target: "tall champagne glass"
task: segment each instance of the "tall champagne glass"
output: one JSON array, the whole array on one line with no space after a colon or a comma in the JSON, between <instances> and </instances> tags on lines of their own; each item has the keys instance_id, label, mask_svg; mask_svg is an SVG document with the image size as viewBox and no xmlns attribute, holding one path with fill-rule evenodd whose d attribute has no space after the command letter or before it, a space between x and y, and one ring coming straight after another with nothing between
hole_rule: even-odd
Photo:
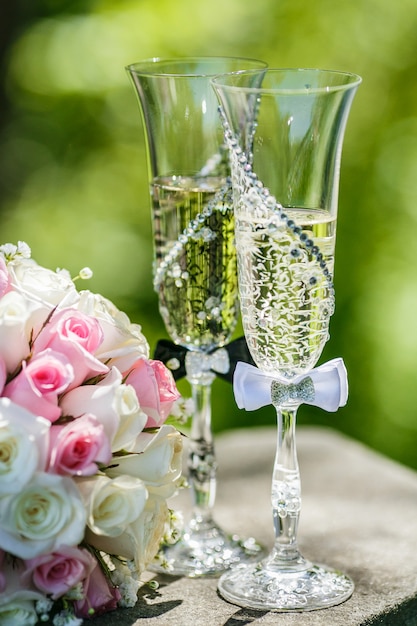
<instances>
[{"instance_id":1,"label":"tall champagne glass","mask_svg":"<svg viewBox=\"0 0 417 626\"><path fill-rule=\"evenodd\" d=\"M266 63L257 60L216 57L200 57L168 60L150 59L129 65L127 69L137 96L146 138L155 245L154 286L159 298L159 309L169 335L178 348L167 362L172 368L181 366L177 357L185 353L185 373L191 386L195 409L189 438L188 477L192 495L192 515L179 541L174 546L164 546L160 564L152 568L176 575L197 576L217 575L242 559L259 555L260 547L252 538L242 540L223 531L212 517L216 488L216 463L211 422L211 386L217 372L225 374L231 365L227 349L238 319L238 293L233 209L230 186L230 165L218 112L218 103L210 82L213 75L245 69L264 68Z\"/></svg>"},{"instance_id":2,"label":"tall champagne glass","mask_svg":"<svg viewBox=\"0 0 417 626\"><path fill-rule=\"evenodd\" d=\"M296 412L301 403L313 404L334 412L347 401L347 378L342 359L335 359L319 367L315 366L329 337L329 322L334 306L333 276L340 161L344 132L352 100L361 79L355 75L333 71L290 69L269 69L264 72L262 85L255 88L251 84L253 71L215 78L213 84L223 110L225 134L231 155L240 302L245 337L257 367L238 363L234 377L234 392L239 407L251 410L272 403L277 411L277 449L273 472L271 497L276 544L269 556L255 564L235 568L221 575L218 592L227 600L240 606L273 611L305 611L332 606L345 600L353 593L353 582L347 575L326 566L313 564L300 554L297 544L297 533L301 504L300 476L297 459L295 436Z\"/></svg>"}]
</instances>

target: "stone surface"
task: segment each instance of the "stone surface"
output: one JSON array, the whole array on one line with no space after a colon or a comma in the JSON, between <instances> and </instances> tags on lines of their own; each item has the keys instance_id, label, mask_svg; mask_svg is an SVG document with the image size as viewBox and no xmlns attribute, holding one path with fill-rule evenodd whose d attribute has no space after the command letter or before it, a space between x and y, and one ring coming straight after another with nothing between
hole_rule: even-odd
<instances>
[{"instance_id":1,"label":"stone surface","mask_svg":"<svg viewBox=\"0 0 417 626\"><path fill-rule=\"evenodd\" d=\"M248 624L259 626L330 626L417 625L417 474L412 471L381 456L360 444L329 429L301 426L296 436L302 483L303 503L298 537L302 554L311 560L341 569L350 575L355 583L355 591L350 599L337 607L306 613L279 613L245 610L224 601L217 595L217 579L191 579L149 575L161 584L155 593L145 586L141 589L137 606L98 617L93 623L99 626L241 626ZM215 519L225 530L245 536L253 536L270 548L274 542L270 501L270 487L276 435L274 428L263 428L230 432L216 437L216 449L219 466ZM185 512L189 509L189 493L185 491L171 503Z\"/></svg>"}]
</instances>

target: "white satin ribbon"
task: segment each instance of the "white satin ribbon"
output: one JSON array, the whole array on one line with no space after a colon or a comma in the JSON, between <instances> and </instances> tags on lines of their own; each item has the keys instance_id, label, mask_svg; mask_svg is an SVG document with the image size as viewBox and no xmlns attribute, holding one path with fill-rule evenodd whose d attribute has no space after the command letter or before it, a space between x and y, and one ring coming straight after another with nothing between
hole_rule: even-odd
<instances>
[{"instance_id":1,"label":"white satin ribbon","mask_svg":"<svg viewBox=\"0 0 417 626\"><path fill-rule=\"evenodd\" d=\"M235 399L239 408L251 411L270 404L274 404L272 395L279 396L287 400L292 399L300 403L304 403L316 406L330 412L335 412L340 407L346 405L348 394L348 387L347 374L343 359L336 358L308 372L289 380L279 376L273 376L265 373L256 367L246 363L238 362L234 373L233 384Z\"/></svg>"}]
</instances>

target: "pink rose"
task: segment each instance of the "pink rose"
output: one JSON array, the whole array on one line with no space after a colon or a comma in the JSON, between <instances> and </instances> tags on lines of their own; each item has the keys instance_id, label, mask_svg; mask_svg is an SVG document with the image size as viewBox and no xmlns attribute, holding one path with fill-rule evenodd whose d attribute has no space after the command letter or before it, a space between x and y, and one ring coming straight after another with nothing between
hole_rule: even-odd
<instances>
[{"instance_id":1,"label":"pink rose","mask_svg":"<svg viewBox=\"0 0 417 626\"><path fill-rule=\"evenodd\" d=\"M178 391L172 374L168 368L160 361L147 359L138 359L127 375L126 382L134 387L137 394L141 409L147 414L148 418L146 427L158 427L167 419L174 403L180 396Z\"/></svg>"},{"instance_id":2,"label":"pink rose","mask_svg":"<svg viewBox=\"0 0 417 626\"><path fill-rule=\"evenodd\" d=\"M62 546L57 551L25 561L26 570L22 576L22 582L28 585L32 582L37 589L49 595L55 600L64 595L71 589L81 582L88 578L93 570L96 566L96 562L88 550L69 546Z\"/></svg>"},{"instance_id":3,"label":"pink rose","mask_svg":"<svg viewBox=\"0 0 417 626\"><path fill-rule=\"evenodd\" d=\"M75 376L70 388L77 387L87 379L108 372L108 367L94 357L94 353L100 345L103 339L103 333L98 320L72 308L67 308L54 313L36 338L34 344L34 354L38 353L46 348L50 348L65 355L74 367Z\"/></svg>"},{"instance_id":4,"label":"pink rose","mask_svg":"<svg viewBox=\"0 0 417 626\"><path fill-rule=\"evenodd\" d=\"M108 464L112 457L110 443L105 434L104 428L94 415L85 414L65 425L55 425L50 428L50 459L48 471L61 475L80 476L88 476L94 474L97 470L97 463Z\"/></svg>"},{"instance_id":5,"label":"pink rose","mask_svg":"<svg viewBox=\"0 0 417 626\"><path fill-rule=\"evenodd\" d=\"M118 602L122 597L118 589L112 585L105 575L96 561L96 566L90 573L84 583L84 590L83 588L84 599L76 601L74 605L75 616L82 618L87 618L100 615L117 608Z\"/></svg>"},{"instance_id":6,"label":"pink rose","mask_svg":"<svg viewBox=\"0 0 417 626\"><path fill-rule=\"evenodd\" d=\"M66 356L50 349L47 349L22 364L22 368L18 375L4 387L3 396L7 397L36 415L42 416L52 422L56 421L60 416L62 411L58 405L58 396L66 390L72 382L74 377L73 367Z\"/></svg>"}]
</instances>

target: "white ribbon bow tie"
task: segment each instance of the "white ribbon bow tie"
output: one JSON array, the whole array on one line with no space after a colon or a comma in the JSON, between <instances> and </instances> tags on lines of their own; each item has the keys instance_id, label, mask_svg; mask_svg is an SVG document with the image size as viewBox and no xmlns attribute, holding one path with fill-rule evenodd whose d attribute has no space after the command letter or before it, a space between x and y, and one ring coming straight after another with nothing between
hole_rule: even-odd
<instances>
[{"instance_id":1,"label":"white ribbon bow tie","mask_svg":"<svg viewBox=\"0 0 417 626\"><path fill-rule=\"evenodd\" d=\"M225 375L230 370L230 363L229 356L225 348L220 348L213 352L214 353L207 354L199 352L188 351L185 358L185 364L187 375L192 377L201 373L210 371L211 370Z\"/></svg>"},{"instance_id":2,"label":"white ribbon bow tie","mask_svg":"<svg viewBox=\"0 0 417 626\"><path fill-rule=\"evenodd\" d=\"M304 374L300 375L289 381L279 376L274 376L264 373L256 367L242 362L238 362L234 373L233 384L235 399L239 408L251 411L270 404L280 406L287 401L291 400L316 406L333 413L340 407L346 405L348 394L347 372L342 358L336 358Z\"/></svg>"}]
</instances>

